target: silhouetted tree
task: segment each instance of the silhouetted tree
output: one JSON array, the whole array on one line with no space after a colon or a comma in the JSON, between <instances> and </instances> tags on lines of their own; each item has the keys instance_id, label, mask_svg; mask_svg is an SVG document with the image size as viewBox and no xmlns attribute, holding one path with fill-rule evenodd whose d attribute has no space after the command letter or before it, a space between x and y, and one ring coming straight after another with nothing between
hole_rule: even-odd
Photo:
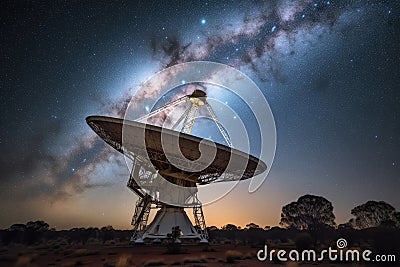
<instances>
[{"instance_id":1,"label":"silhouetted tree","mask_svg":"<svg viewBox=\"0 0 400 267\"><path fill-rule=\"evenodd\" d=\"M398 221L398 227L400 227L400 212L396 212L394 213L394 217L396 221L397 223Z\"/></svg>"},{"instance_id":2,"label":"silhouetted tree","mask_svg":"<svg viewBox=\"0 0 400 267\"><path fill-rule=\"evenodd\" d=\"M338 229L351 229L353 228L350 222L346 222L348 223L339 224L338 227Z\"/></svg>"},{"instance_id":3,"label":"silhouetted tree","mask_svg":"<svg viewBox=\"0 0 400 267\"><path fill-rule=\"evenodd\" d=\"M106 241L113 239L114 237L114 230L112 226L110 225L106 226L105 226L100 229L100 234L102 241L103 245Z\"/></svg>"},{"instance_id":4,"label":"silhouetted tree","mask_svg":"<svg viewBox=\"0 0 400 267\"><path fill-rule=\"evenodd\" d=\"M25 232L24 230L25 236L25 242L28 244L33 244L39 241L44 238L44 234L49 228L49 224L43 221L28 221L26 225Z\"/></svg>"},{"instance_id":5,"label":"silhouetted tree","mask_svg":"<svg viewBox=\"0 0 400 267\"><path fill-rule=\"evenodd\" d=\"M209 226L208 228L207 226L207 230L209 237L209 239L212 240L217 239L220 235L221 230L218 227L214 226Z\"/></svg>"},{"instance_id":6,"label":"silhouetted tree","mask_svg":"<svg viewBox=\"0 0 400 267\"><path fill-rule=\"evenodd\" d=\"M245 230L254 229L260 229L260 226L254 223L248 223L250 224L246 224Z\"/></svg>"},{"instance_id":7,"label":"silhouetted tree","mask_svg":"<svg viewBox=\"0 0 400 267\"><path fill-rule=\"evenodd\" d=\"M399 212L396 212L395 208L389 204L383 201L369 201L361 205L357 206L351 210L351 214L356 217L349 221L349 223L353 228L358 229L364 229L373 227L377 227L383 224L387 226L400 227Z\"/></svg>"},{"instance_id":8,"label":"silhouetted tree","mask_svg":"<svg viewBox=\"0 0 400 267\"><path fill-rule=\"evenodd\" d=\"M26 229L26 225L24 224L14 224L10 226L8 230L13 231L25 231Z\"/></svg>"},{"instance_id":9,"label":"silhouetted tree","mask_svg":"<svg viewBox=\"0 0 400 267\"><path fill-rule=\"evenodd\" d=\"M309 195L304 195L297 200L297 202L293 202L287 205L282 208L281 219L280 224L285 227L289 228L293 227L299 230L308 230L313 231L318 230L327 226L333 227L336 225L334 221L336 216L333 213L333 208L332 203L323 197L319 196Z\"/></svg>"},{"instance_id":10,"label":"silhouetted tree","mask_svg":"<svg viewBox=\"0 0 400 267\"><path fill-rule=\"evenodd\" d=\"M238 227L235 225L231 224L227 224L223 226L222 225L222 230L229 231L233 231L238 230Z\"/></svg>"},{"instance_id":11,"label":"silhouetted tree","mask_svg":"<svg viewBox=\"0 0 400 267\"><path fill-rule=\"evenodd\" d=\"M41 232L43 232L49 230L49 224L43 221L29 221L26 225L26 229L30 229L34 231Z\"/></svg>"},{"instance_id":12,"label":"silhouetted tree","mask_svg":"<svg viewBox=\"0 0 400 267\"><path fill-rule=\"evenodd\" d=\"M241 231L239 235L240 236L243 243L252 244L256 244L263 243L264 237L263 235L264 231L260 226L254 223L248 223L244 229L244 231Z\"/></svg>"},{"instance_id":13,"label":"silhouetted tree","mask_svg":"<svg viewBox=\"0 0 400 267\"><path fill-rule=\"evenodd\" d=\"M2 236L2 240L3 244L7 245L13 242L17 243L21 243L25 242L26 236L25 238L26 225L24 224L12 224L8 229L3 232Z\"/></svg>"},{"instance_id":14,"label":"silhouetted tree","mask_svg":"<svg viewBox=\"0 0 400 267\"><path fill-rule=\"evenodd\" d=\"M211 231L215 231L219 230L218 227L214 226L209 226L208 228L207 226L207 231L210 232Z\"/></svg>"},{"instance_id":15,"label":"silhouetted tree","mask_svg":"<svg viewBox=\"0 0 400 267\"><path fill-rule=\"evenodd\" d=\"M82 243L82 245L85 245L91 236L92 237L96 237L96 235L97 229L95 228L89 227L91 228L73 228L69 230L68 234L70 243L76 242L77 243Z\"/></svg>"}]
</instances>

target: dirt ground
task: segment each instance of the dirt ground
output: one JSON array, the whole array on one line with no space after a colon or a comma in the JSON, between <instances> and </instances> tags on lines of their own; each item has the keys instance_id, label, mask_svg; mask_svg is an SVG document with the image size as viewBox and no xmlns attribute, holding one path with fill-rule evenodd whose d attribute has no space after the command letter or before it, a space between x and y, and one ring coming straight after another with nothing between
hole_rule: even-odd
<instances>
[{"instance_id":1,"label":"dirt ground","mask_svg":"<svg viewBox=\"0 0 400 267\"><path fill-rule=\"evenodd\" d=\"M46 246L36 246L28 247L20 245L13 245L6 247L0 248L0 267L3 266L36 266L40 267L45 266L94 266L109 267L140 266L285 266L289 267L304 266L339 266L343 267L354 266L363 266L363 264L343 264L336 264L328 262L324 263L312 263L296 262L276 263L268 261L263 262L257 261L256 254L259 249L246 246L222 245L182 245L183 253L175 255L167 254L167 250L165 246L159 245L125 245L90 245L82 246L72 245L56 247Z\"/></svg>"}]
</instances>

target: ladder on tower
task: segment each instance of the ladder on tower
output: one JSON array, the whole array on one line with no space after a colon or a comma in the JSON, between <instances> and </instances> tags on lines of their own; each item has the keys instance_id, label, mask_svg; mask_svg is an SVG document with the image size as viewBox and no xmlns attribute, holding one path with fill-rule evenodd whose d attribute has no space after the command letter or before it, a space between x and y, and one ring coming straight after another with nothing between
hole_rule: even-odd
<instances>
[{"instance_id":1,"label":"ladder on tower","mask_svg":"<svg viewBox=\"0 0 400 267\"><path fill-rule=\"evenodd\" d=\"M206 225L203 212L202 207L200 204L199 206L195 206L193 207L193 211L195 222L195 226L200 235L202 241L203 240L208 240L208 233L206 227Z\"/></svg>"},{"instance_id":2,"label":"ladder on tower","mask_svg":"<svg viewBox=\"0 0 400 267\"><path fill-rule=\"evenodd\" d=\"M139 198L136 203L135 212L132 218L132 223L134 234L133 233L133 238L139 238L141 233L145 230L150 212L151 206L151 198L148 194L143 197L139 197Z\"/></svg>"}]
</instances>

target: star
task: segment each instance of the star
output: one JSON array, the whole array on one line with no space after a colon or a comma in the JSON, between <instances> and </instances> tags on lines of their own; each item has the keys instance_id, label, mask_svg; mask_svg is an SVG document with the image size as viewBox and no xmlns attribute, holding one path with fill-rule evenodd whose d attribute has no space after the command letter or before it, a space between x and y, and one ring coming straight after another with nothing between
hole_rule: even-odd
<instances>
[{"instance_id":1,"label":"star","mask_svg":"<svg viewBox=\"0 0 400 267\"><path fill-rule=\"evenodd\" d=\"M110 179L108 173L119 167L100 138L93 133L84 120L87 115L101 115L122 118L130 98L145 96L132 104L140 113L149 113L160 95L162 102L170 101L178 91L186 92L186 77L177 72L173 74L179 86L166 96L158 91L135 92L136 87L165 67L188 61L214 61L231 65L251 78L270 104L278 127L278 138L283 145L285 157L277 157L277 166L288 166L286 171L305 162L312 161L320 166L319 170L300 169L290 181L290 198L296 190L330 194L331 177L335 177L348 205L343 211L337 210L341 218L354 206L357 199L377 198L367 185L376 183L375 174L386 167L381 189L388 188L387 197L395 200L392 189L399 185L396 151L400 141L396 134L399 115L396 86L400 83L395 67L399 65L398 48L398 35L393 34L393 28L398 29L398 11L390 0L377 4L372 1L352 1L314 0L309 1L278 1L273 4L263 1L248 2L248 10L241 10L243 5L225 1L220 4L202 2L180 8L166 4L160 12L153 12L146 17L141 12L154 7L152 2L141 10L133 2L123 6L128 12L122 12L117 5L100 5L92 10L90 18L73 14L65 21L62 14L52 12L52 26L46 27L47 18L40 16L27 17L37 7L7 13L10 22L3 25L6 67L1 69L2 87L14 89L5 91L0 102L3 118L7 126L0 134L0 145L8 154L1 166L5 181L30 180L24 184L10 183L10 190L25 192L47 188L46 174L54 181L54 190L45 193L51 197L77 183L77 188L86 189L84 182L97 184L98 179ZM226 106L214 108L227 123L243 121L247 131L265 125L265 121L257 121L249 111L258 108L259 99L250 100L248 106L236 101L236 97L210 86L209 95L214 96L221 94L221 104L229 105L236 113L226 113ZM309 183L322 175L321 170L333 170L320 185L321 191ZM330 161L339 152L347 159L357 158L360 163L371 162L375 164L349 164L344 160ZM109 27L96 23L98 18L110 16L122 16L117 20L105 20ZM249 135L255 148L265 140L256 138L258 130ZM0 195L6 200L8 181L0 184ZM93 213L100 217L109 211L95 205ZM331 133L330 142L318 143L325 133ZM22 153L29 161L26 167L17 160ZM380 114L371 113L371 105L384 108ZM86 179L67 179L82 173L87 174ZM66 223L77 224L89 220L85 217ZM109 29L123 29L118 37ZM77 29L65 32L70 25L80 25ZM156 81L168 87L169 79ZM17 210L25 206L22 202L14 204ZM209 135L208 131L200 129L201 137ZM110 196L119 190L109 186ZM193 18L179 24L180 17ZM28 61L29 69L19 68ZM0 221L1 225L12 220L8 218ZM239 88L241 80L232 80ZM321 118L335 118L332 123ZM251 95L251 91L243 88L245 94ZM347 132L341 129L344 125L348 126ZM376 71L383 73L376 79ZM353 187L361 189L351 193ZM358 137L357 142L348 137ZM25 42L26 36L33 42ZM40 200L48 196L40 194ZM222 81L226 77L216 77ZM308 122L303 127L301 121Z\"/></svg>"}]
</instances>

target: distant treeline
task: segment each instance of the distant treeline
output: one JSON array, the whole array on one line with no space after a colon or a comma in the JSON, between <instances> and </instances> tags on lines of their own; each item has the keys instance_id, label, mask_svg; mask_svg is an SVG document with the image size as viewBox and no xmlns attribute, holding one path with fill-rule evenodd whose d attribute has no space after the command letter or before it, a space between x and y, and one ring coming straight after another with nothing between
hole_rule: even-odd
<instances>
[{"instance_id":1,"label":"distant treeline","mask_svg":"<svg viewBox=\"0 0 400 267\"><path fill-rule=\"evenodd\" d=\"M389 204L384 202L370 201L352 209L351 214L355 217L345 224L336 225L332 203L323 197L310 195L301 196L296 202L289 203L282 208L280 227L261 227L254 223L247 224L244 228L231 224L227 224L220 228L213 226L207 227L210 244L221 244L226 243L259 246L269 244L277 248L294 246L301 249L312 248L319 248L334 245L337 239L345 238L350 246L364 248L374 248L375 252L384 251L400 251L400 220L399 213ZM1 244L6 245L17 243L30 245L47 242L51 240L59 240L61 244L78 244L97 243L102 244L123 242L128 243L132 234L131 230L115 230L111 225L100 228L76 228L58 231L49 228L49 224L43 221L32 221L25 224L15 224L6 229L0 230Z\"/></svg>"},{"instance_id":2,"label":"distant treeline","mask_svg":"<svg viewBox=\"0 0 400 267\"><path fill-rule=\"evenodd\" d=\"M12 243L17 243L30 245L58 239L70 244L74 243L78 243L85 245L90 239L95 240L104 244L106 242L110 240L116 241L125 240L129 240L129 237L132 233L132 231L126 230L116 230L111 226L105 226L101 228L96 228L92 227L86 228L73 228L69 230L64 230L56 231L54 228L50 229L48 224L43 221L31 221L26 224L15 224L4 230L0 230L1 241L5 245Z\"/></svg>"},{"instance_id":3,"label":"distant treeline","mask_svg":"<svg viewBox=\"0 0 400 267\"><path fill-rule=\"evenodd\" d=\"M209 237L210 244L224 244L247 245L256 247L260 247L266 244L273 248L289 248L308 249L313 248L320 249L331 246L335 249L336 241L340 238L345 238L348 243L348 247L354 247L362 249L372 249L376 253L398 253L400 250L400 229L389 227L385 225L363 229L325 227L314 231L304 230L300 230L293 227L289 228L274 227L265 229L258 227L255 223L250 223L244 228L240 228L232 224L228 224L220 228L212 226L208 228ZM37 221L24 224L16 224L5 230L0 230L1 242L4 246L13 243L30 245L49 244L55 244L59 246L73 244L83 245L92 244L118 244L123 243L128 244L133 231L127 230L116 230L109 226L98 228L75 228L68 230L57 231L54 229L49 229L48 224L42 221Z\"/></svg>"}]
</instances>

